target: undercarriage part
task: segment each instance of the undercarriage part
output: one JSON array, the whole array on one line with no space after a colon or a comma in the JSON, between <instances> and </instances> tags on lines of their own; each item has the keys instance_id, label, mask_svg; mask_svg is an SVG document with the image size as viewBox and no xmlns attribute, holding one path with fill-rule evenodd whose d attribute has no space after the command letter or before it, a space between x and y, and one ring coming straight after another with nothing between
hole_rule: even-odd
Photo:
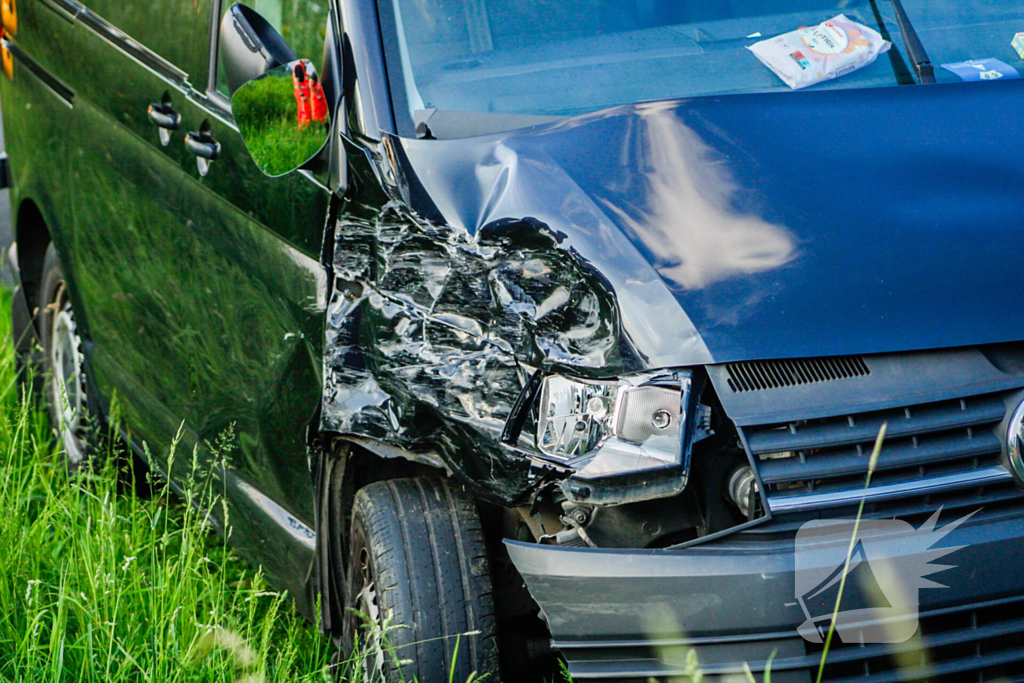
<instances>
[{"instance_id":1,"label":"undercarriage part","mask_svg":"<svg viewBox=\"0 0 1024 683\"><path fill-rule=\"evenodd\" d=\"M550 632L538 605L529 592L523 579L510 558L503 539L510 538L532 543L542 533L545 523L551 528L560 522L554 517L542 521L540 512L531 517L529 508L505 508L478 502L479 511L490 561L495 615L498 625L499 649L501 660L502 681L508 683L531 682L538 680L558 680L563 663L552 649Z\"/></svg>"},{"instance_id":2,"label":"undercarriage part","mask_svg":"<svg viewBox=\"0 0 1024 683\"><path fill-rule=\"evenodd\" d=\"M697 497L690 491L673 497L615 506L601 506L579 505L560 497L560 488L546 489L538 498L531 514L531 508L517 508L516 512L521 516L519 533L506 537L545 544L571 547L630 548L664 547L696 538L702 522Z\"/></svg>"}]
</instances>

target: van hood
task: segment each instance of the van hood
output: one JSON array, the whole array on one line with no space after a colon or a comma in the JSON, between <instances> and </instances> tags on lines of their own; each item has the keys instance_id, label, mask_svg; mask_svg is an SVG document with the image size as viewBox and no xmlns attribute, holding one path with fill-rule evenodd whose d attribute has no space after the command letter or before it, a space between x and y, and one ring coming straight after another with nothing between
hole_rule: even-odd
<instances>
[{"instance_id":1,"label":"van hood","mask_svg":"<svg viewBox=\"0 0 1024 683\"><path fill-rule=\"evenodd\" d=\"M1019 269L1024 219L1024 125L1024 79L989 82L728 96L633 105L508 133L455 140L389 139L410 205L425 217L476 234L507 219L534 218L608 281L620 305L623 332L652 366L919 350L1024 340L1024 307L1019 303L1024 277Z\"/></svg>"}]
</instances>

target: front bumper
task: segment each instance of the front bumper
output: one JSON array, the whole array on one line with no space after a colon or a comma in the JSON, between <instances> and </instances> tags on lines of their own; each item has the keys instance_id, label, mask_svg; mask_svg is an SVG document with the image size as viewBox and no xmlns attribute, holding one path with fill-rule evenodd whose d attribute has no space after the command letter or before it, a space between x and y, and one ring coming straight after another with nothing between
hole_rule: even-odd
<instances>
[{"instance_id":1,"label":"front bumper","mask_svg":"<svg viewBox=\"0 0 1024 683\"><path fill-rule=\"evenodd\" d=\"M564 548L507 541L509 554L547 620L555 646L566 657L573 679L638 680L684 676L690 672L686 656L693 649L705 676L742 674L745 662L753 672L763 671L772 653L771 680L775 683L814 681L822 647L805 641L796 631L806 617L795 597L796 541L750 542L735 536L719 542L677 550L613 550ZM896 645L844 644L834 635L825 680L855 680L869 672L872 682L909 679L990 680L991 673L1024 675L1024 645L1024 519L1020 509L987 514L983 511L936 543L936 547L964 546L936 563L954 567L928 577L948 587L919 590L920 628L914 641ZM863 582L849 581L843 594L842 610L880 606ZM921 566L931 558L905 539L894 538L871 550L886 558L919 556ZM801 566L833 566L834 550L801 548ZM948 513L939 522L940 528L954 519Z\"/></svg>"}]
</instances>

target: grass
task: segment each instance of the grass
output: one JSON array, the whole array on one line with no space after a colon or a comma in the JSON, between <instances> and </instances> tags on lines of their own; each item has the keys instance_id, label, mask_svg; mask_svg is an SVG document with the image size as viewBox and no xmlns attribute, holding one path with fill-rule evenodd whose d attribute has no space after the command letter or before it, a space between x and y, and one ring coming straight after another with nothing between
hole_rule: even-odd
<instances>
[{"instance_id":1,"label":"grass","mask_svg":"<svg viewBox=\"0 0 1024 683\"><path fill-rule=\"evenodd\" d=\"M294 610L287 595L270 589L259 570L249 566L209 524L203 510L218 509L225 518L212 476L186 478L183 498L170 493L166 483L154 482L154 495L142 497L119 481L114 449L107 450L107 464L98 472L69 475L44 409L32 398L20 399L15 379L13 350L10 335L10 292L0 288L0 511L0 682L173 683L179 681L257 683L286 682L333 682L335 673L346 683L362 683L367 678L361 652L331 670L332 642ZM197 473L209 463L175 442L168 447L171 461L184 461L185 470ZM377 632L386 656L398 658L386 635L398 625L385 624ZM215 460L230 444L222 440L212 447Z\"/></svg>"},{"instance_id":2,"label":"grass","mask_svg":"<svg viewBox=\"0 0 1024 683\"><path fill-rule=\"evenodd\" d=\"M816 678L816 683L821 683L838 616L855 545L867 495L863 495L860 500L851 535L850 543L847 552L836 601L822 653ZM883 423L878 434L870 457L864 490L868 489L879 458L885 437L887 423Z\"/></svg>"},{"instance_id":3,"label":"grass","mask_svg":"<svg viewBox=\"0 0 1024 683\"><path fill-rule=\"evenodd\" d=\"M0 621L0 681L241 681L329 681L330 642L293 610L286 596L269 589L258 570L252 569L213 532L200 508L218 503L209 490L190 490L184 501L159 489L147 500L119 488L110 466L98 474L69 478L44 412L31 400L19 400L14 380L13 355L9 338L9 293L0 293L0 429Z\"/></svg>"},{"instance_id":4,"label":"grass","mask_svg":"<svg viewBox=\"0 0 1024 683\"><path fill-rule=\"evenodd\" d=\"M316 155L326 142L327 134L326 123L311 123L301 129L297 124L298 108L293 91L292 76L285 66L279 68L243 85L232 95L232 110L247 148L258 167L267 175L276 176L293 171Z\"/></svg>"}]
</instances>

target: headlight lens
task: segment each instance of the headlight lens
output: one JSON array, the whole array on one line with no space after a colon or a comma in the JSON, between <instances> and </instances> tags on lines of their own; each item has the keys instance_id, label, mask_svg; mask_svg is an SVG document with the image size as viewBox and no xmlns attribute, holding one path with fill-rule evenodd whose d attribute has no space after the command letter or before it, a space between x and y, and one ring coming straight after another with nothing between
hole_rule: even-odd
<instances>
[{"instance_id":1,"label":"headlight lens","mask_svg":"<svg viewBox=\"0 0 1024 683\"><path fill-rule=\"evenodd\" d=\"M537 403L536 449L547 458L577 468L576 477L598 477L682 465L683 437L691 379L687 372L675 372L666 375L630 377L611 381L585 380L557 375L548 376L543 381Z\"/></svg>"}]
</instances>

